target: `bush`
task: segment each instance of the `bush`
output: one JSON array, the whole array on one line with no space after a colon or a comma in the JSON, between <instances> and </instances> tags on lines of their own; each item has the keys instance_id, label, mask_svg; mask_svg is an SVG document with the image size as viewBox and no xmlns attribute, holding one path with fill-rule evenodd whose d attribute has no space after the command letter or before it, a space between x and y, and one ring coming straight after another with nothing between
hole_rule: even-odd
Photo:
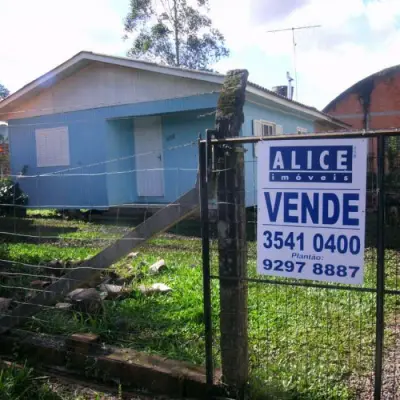
<instances>
[{"instance_id":1,"label":"bush","mask_svg":"<svg viewBox=\"0 0 400 400\"><path fill-rule=\"evenodd\" d=\"M18 183L14 183L11 179L5 178L7 179L0 179L0 215L9 215L24 216L26 213L26 209L21 206L26 206L28 202L28 197L20 188Z\"/></svg>"}]
</instances>

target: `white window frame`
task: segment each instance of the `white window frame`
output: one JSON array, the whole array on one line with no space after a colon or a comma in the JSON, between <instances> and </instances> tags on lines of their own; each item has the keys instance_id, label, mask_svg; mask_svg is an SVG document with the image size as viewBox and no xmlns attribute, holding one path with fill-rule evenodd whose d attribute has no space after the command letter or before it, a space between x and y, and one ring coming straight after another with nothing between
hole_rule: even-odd
<instances>
[{"instance_id":1,"label":"white window frame","mask_svg":"<svg viewBox=\"0 0 400 400\"><path fill-rule=\"evenodd\" d=\"M259 136L263 137L272 136L276 135L276 123L270 121L262 120L253 120L253 136Z\"/></svg>"},{"instance_id":2,"label":"white window frame","mask_svg":"<svg viewBox=\"0 0 400 400\"><path fill-rule=\"evenodd\" d=\"M297 127L296 130L297 134L304 134L308 133L308 129L306 128L301 127Z\"/></svg>"},{"instance_id":3,"label":"white window frame","mask_svg":"<svg viewBox=\"0 0 400 400\"><path fill-rule=\"evenodd\" d=\"M59 126L59 127L39 129L35 129L36 153L37 168L38 167L70 166L69 134L67 126Z\"/></svg>"},{"instance_id":4,"label":"white window frame","mask_svg":"<svg viewBox=\"0 0 400 400\"><path fill-rule=\"evenodd\" d=\"M253 136L265 137L278 135L282 135L283 133L283 129L282 125L277 124L274 122L266 120L258 120L254 119L253 122ZM255 149L255 145L253 145L253 155L256 156Z\"/></svg>"}]
</instances>

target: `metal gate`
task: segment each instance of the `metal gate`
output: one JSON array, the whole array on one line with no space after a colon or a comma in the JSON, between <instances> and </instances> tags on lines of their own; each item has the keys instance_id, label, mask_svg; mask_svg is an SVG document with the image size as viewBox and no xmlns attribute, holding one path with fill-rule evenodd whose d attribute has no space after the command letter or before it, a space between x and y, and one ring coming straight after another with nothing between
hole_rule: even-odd
<instances>
[{"instance_id":1,"label":"metal gate","mask_svg":"<svg viewBox=\"0 0 400 400\"><path fill-rule=\"evenodd\" d=\"M400 399L400 173L400 131L394 130L315 134L261 138L249 137L214 139L209 131L206 139L199 142L201 213L202 222L204 299L207 377L209 384L215 383L215 372L222 367L225 381L232 387L232 378L225 376L233 371L227 363L228 358L220 355L229 352L241 359L248 373L247 386L239 385L238 397L246 396L254 400L270 398L283 399ZM221 215L230 204L216 197L216 182L227 191L234 191L232 180L224 175L231 166L227 161L234 152L245 151L243 174L247 176L244 192L257 199L255 179L249 183L247 171L255 170L252 145L261 140L289 140L296 144L296 140L307 138L317 140L324 138L340 140L344 138L369 138L370 150L368 159L365 269L364 285L356 286L272 277L268 279L256 274L256 244L257 206L246 210L246 217L236 214L236 233L242 228L246 230L243 246L243 256L247 261L243 274L228 276L221 272L218 261L228 250L220 245L225 226L218 226ZM231 325L231 333L247 332L243 349L235 348L235 340L227 341L226 324L221 323L225 313L237 313L236 304L229 310L224 303L222 288L228 282L245 300L246 328Z\"/></svg>"}]
</instances>

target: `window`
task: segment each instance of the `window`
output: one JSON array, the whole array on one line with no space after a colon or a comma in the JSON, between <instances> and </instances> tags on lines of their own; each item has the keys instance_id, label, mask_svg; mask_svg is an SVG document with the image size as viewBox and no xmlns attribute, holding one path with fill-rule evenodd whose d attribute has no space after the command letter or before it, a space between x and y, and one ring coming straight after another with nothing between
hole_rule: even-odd
<instances>
[{"instance_id":1,"label":"window","mask_svg":"<svg viewBox=\"0 0 400 400\"><path fill-rule=\"evenodd\" d=\"M306 128L298 127L297 128L297 134L304 134L308 133L308 130Z\"/></svg>"},{"instance_id":2,"label":"window","mask_svg":"<svg viewBox=\"0 0 400 400\"><path fill-rule=\"evenodd\" d=\"M69 138L68 127L59 127L55 128L39 129L35 130L37 164L38 167L65 166L70 165L69 142Z\"/></svg>"},{"instance_id":3,"label":"window","mask_svg":"<svg viewBox=\"0 0 400 400\"><path fill-rule=\"evenodd\" d=\"M253 123L253 135L256 136L260 136L264 137L283 134L283 130L282 126L272 122L263 120L254 120Z\"/></svg>"},{"instance_id":4,"label":"window","mask_svg":"<svg viewBox=\"0 0 400 400\"><path fill-rule=\"evenodd\" d=\"M276 134L276 126L275 124L265 123L261 123L261 135L259 136L272 136Z\"/></svg>"},{"instance_id":5,"label":"window","mask_svg":"<svg viewBox=\"0 0 400 400\"><path fill-rule=\"evenodd\" d=\"M264 120L253 120L253 136L269 137L267 136L282 135L283 133L283 129L282 125L279 125L273 122L268 121ZM256 151L255 149L256 147L253 143L253 156L256 157Z\"/></svg>"}]
</instances>

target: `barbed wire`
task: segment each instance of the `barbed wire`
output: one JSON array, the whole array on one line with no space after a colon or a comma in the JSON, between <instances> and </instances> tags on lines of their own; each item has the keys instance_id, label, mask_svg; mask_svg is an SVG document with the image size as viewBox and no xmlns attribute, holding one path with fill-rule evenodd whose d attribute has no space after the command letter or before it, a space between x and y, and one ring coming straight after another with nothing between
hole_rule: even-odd
<instances>
[{"instance_id":1,"label":"barbed wire","mask_svg":"<svg viewBox=\"0 0 400 400\"><path fill-rule=\"evenodd\" d=\"M191 141L183 144L164 148L157 150L141 153L135 154L128 156L120 157L109 160L88 164L63 169L51 172L40 174L28 176L24 175L14 175L19 178L26 177L37 177L50 176L82 169L95 167L109 164L128 160L133 159L140 157L147 156L155 154L164 153L171 151L177 150L188 147L197 145L198 141ZM182 168L183 170L186 168Z\"/></svg>"},{"instance_id":2,"label":"barbed wire","mask_svg":"<svg viewBox=\"0 0 400 400\"><path fill-rule=\"evenodd\" d=\"M153 172L157 171L174 172L196 172L199 170L196 168L182 168L158 168L138 169L134 169L119 171L104 172L92 173L83 173L67 174L60 172L54 173L50 173L34 175L15 175L9 174L8 177L12 178L16 178L20 180L36 178L43 178L52 177L56 178L73 177L78 177L87 176L85 177L96 176L118 175L139 172Z\"/></svg>"},{"instance_id":3,"label":"barbed wire","mask_svg":"<svg viewBox=\"0 0 400 400\"><path fill-rule=\"evenodd\" d=\"M31 264L18 261L14 260L8 260L0 259L0 263L7 263L12 265L13 266L20 265L24 267L42 269L59 271L63 271L67 272L80 269L90 269L100 271L107 271L107 269L94 267L91 266L81 265L74 267L67 267L63 266L59 267L53 267L48 264ZM82 263L87 262L91 259L86 259L88 260L82 260ZM110 266L110 269L112 269L112 266ZM2 271L1 273L0 271L0 277L1 275Z\"/></svg>"},{"instance_id":4,"label":"barbed wire","mask_svg":"<svg viewBox=\"0 0 400 400\"><path fill-rule=\"evenodd\" d=\"M99 241L103 242L106 241L125 241L123 240L130 241L138 241L142 239L138 238L129 238L107 237L85 238L77 238L65 236L57 236L39 235L35 235L18 233L14 232L0 231L0 235L12 236L47 240L51 239L58 240L61 242L76 241L80 242L84 241L88 241L92 242Z\"/></svg>"}]
</instances>

